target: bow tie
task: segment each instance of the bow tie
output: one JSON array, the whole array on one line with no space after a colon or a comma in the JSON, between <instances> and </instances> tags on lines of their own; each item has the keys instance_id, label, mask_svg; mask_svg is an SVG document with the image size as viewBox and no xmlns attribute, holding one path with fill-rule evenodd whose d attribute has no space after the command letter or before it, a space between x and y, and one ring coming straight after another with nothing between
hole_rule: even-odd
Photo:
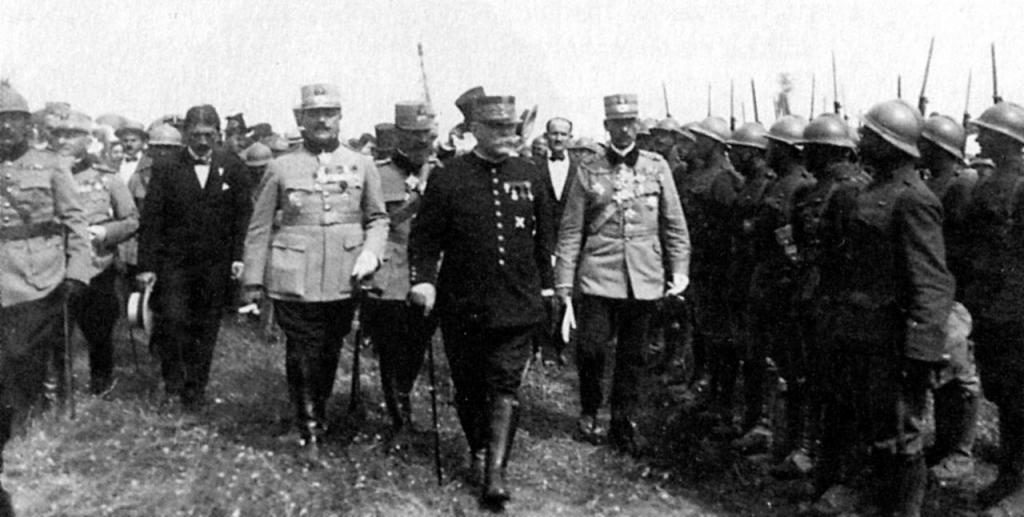
<instances>
[{"instance_id":1,"label":"bow tie","mask_svg":"<svg viewBox=\"0 0 1024 517\"><path fill-rule=\"evenodd\" d=\"M566 159L566 156L564 152L559 153L555 153L553 152L549 158L550 161L561 161Z\"/></svg>"},{"instance_id":2,"label":"bow tie","mask_svg":"<svg viewBox=\"0 0 1024 517\"><path fill-rule=\"evenodd\" d=\"M126 155L123 160L127 163L130 163L138 161L138 157L136 155L135 157Z\"/></svg>"},{"instance_id":3,"label":"bow tie","mask_svg":"<svg viewBox=\"0 0 1024 517\"><path fill-rule=\"evenodd\" d=\"M211 161L211 157L209 156L203 156L199 157L195 157L196 166L197 165L210 165Z\"/></svg>"}]
</instances>

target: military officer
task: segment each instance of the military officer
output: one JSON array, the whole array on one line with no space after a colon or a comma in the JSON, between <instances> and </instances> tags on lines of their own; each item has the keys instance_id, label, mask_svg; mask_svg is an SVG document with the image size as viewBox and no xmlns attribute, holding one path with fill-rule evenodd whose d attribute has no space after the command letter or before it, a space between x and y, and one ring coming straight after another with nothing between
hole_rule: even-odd
<instances>
[{"instance_id":1,"label":"military officer","mask_svg":"<svg viewBox=\"0 0 1024 517\"><path fill-rule=\"evenodd\" d=\"M31 118L26 99L8 85L0 82L0 331L0 453L12 434L14 424L23 420L42 392L49 353L62 338L62 309L84 291L91 272L89 244L84 213L77 199L75 184L66 160L51 151L31 148L27 139ZM14 515L8 495L0 487L0 516Z\"/></svg>"},{"instance_id":2,"label":"military officer","mask_svg":"<svg viewBox=\"0 0 1024 517\"><path fill-rule=\"evenodd\" d=\"M857 481L841 467L864 474L855 452L862 447L871 451L873 501L885 516L919 517L927 483L923 445L926 402L936 371L942 366L947 322L953 302L954 280L945 265L941 203L927 187L913 164L920 156L917 145L923 121L917 110L901 100L892 100L875 105L866 113L861 131L860 154L874 181L847 203L830 202L837 239L827 244L821 267L821 288L825 314L822 344L830 355L823 460L819 467L819 487L830 486L816 506L830 508L836 493L848 493L848 485ZM840 459L845 456L856 462L844 465Z\"/></svg>"},{"instance_id":3,"label":"military officer","mask_svg":"<svg viewBox=\"0 0 1024 517\"><path fill-rule=\"evenodd\" d=\"M113 264L118 245L133 235L139 224L139 215L128 189L114 171L87 154L88 145L91 140L92 121L84 114L72 111L65 117L59 118L49 132L52 148L60 154L73 160L71 168L76 184L79 204L83 207L91 241L92 258L88 288L78 300L75 309L75 319L89 345L90 391L96 395L112 389L114 361L111 336L119 311L115 282L118 274ZM63 364L63 354L58 354L58 365Z\"/></svg>"},{"instance_id":4,"label":"military officer","mask_svg":"<svg viewBox=\"0 0 1024 517\"><path fill-rule=\"evenodd\" d=\"M411 301L429 311L436 304L455 391L456 409L470 449L473 474L483 471L482 500L489 505L501 505L511 497L504 475L514 438L518 417L518 391L534 337L546 317L545 303L555 303L551 272L551 246L555 236L548 214L552 208L543 177L531 161L513 155L522 142L516 131L517 119L514 96L483 96L474 102L470 127L478 142L474 151L449 160L428 181L422 207L412 224L409 247L410 261Z\"/></svg>"},{"instance_id":5,"label":"military officer","mask_svg":"<svg viewBox=\"0 0 1024 517\"><path fill-rule=\"evenodd\" d=\"M730 282L725 288L729 291L732 321L722 323L730 325L741 352L745 393L745 412L741 425L742 436L733 441L733 446L746 453L765 452L772 436L763 409L768 356L767 340L752 332L750 314L751 304L749 295L752 276L759 259L757 216L764 201L767 190L777 176L767 165L766 150L769 143L767 130L758 122L749 122L737 128L727 141L729 159L744 180L731 214L730 231L734 253L728 276Z\"/></svg>"},{"instance_id":6,"label":"military officer","mask_svg":"<svg viewBox=\"0 0 1024 517\"><path fill-rule=\"evenodd\" d=\"M632 93L605 96L605 127L611 137L606 152L582 161L571 181L559 232L556 272L558 295L568 306L577 275L582 296L578 309L579 327L577 361L580 381L581 413L577 426L586 439L596 438L598 411L602 402L601 382L607 349L615 342L615 366L611 397L612 413L609 440L613 448L636 453L640 442L634 419L638 398L638 380L643 370L645 341L655 301L665 296L679 296L689 284L690 247L687 227L667 162L660 155L639 149L635 144L638 97Z\"/></svg>"},{"instance_id":7,"label":"military officer","mask_svg":"<svg viewBox=\"0 0 1024 517\"><path fill-rule=\"evenodd\" d=\"M391 159L378 164L383 194L390 220L386 248L381 269L374 274L373 282L380 290L380 295L367 300L362 309L361 323L376 348L381 372L381 383L385 401L394 429L400 431L412 425L410 393L423 363L423 357L437 326L435 317L425 317L421 309L410 307L406 302L410 288L409 279L408 240L412 221L420 207L429 172L435 164L431 161L436 130L435 116L430 106L421 101L399 102L395 107L396 146Z\"/></svg>"},{"instance_id":8,"label":"military officer","mask_svg":"<svg viewBox=\"0 0 1024 517\"><path fill-rule=\"evenodd\" d=\"M303 457L314 463L319 460L319 444L327 427L326 404L333 387L343 339L350 329L355 306L354 297L364 280L377 270L385 253L388 222L379 173L371 158L341 145L338 138L341 106L338 88L331 84L314 84L301 87L303 148L277 158L267 166L246 235L242 281L248 303L258 302L265 292L274 302L274 313L286 337L286 368L290 398L296 410Z\"/></svg>"},{"instance_id":9,"label":"military officer","mask_svg":"<svg viewBox=\"0 0 1024 517\"><path fill-rule=\"evenodd\" d=\"M981 385L974 360L973 343L966 338L967 331L962 339L947 339L949 363L939 376L939 383L934 392L935 429L936 439L928 454L933 476L941 482L953 481L973 473L973 445L981 395ZM925 121L919 146L922 155L921 164L926 169L927 179L926 183L943 205L944 213L943 227L948 268L957 280L958 294L962 300L963 285L969 284L966 262L968 250L965 245L970 233L964 221L976 175L965 170L964 149L966 133L960 123L948 116L935 114ZM970 316L964 308L959 307L965 314L968 321Z\"/></svg>"},{"instance_id":10,"label":"military officer","mask_svg":"<svg viewBox=\"0 0 1024 517\"><path fill-rule=\"evenodd\" d=\"M475 100L485 95L485 90L480 86L475 86L460 94L455 101L455 105L463 115L464 120L451 129L447 139L438 146L437 156L441 159L445 159L472 151L477 143L471 129L472 112Z\"/></svg>"},{"instance_id":11,"label":"military officer","mask_svg":"<svg viewBox=\"0 0 1024 517\"><path fill-rule=\"evenodd\" d=\"M1024 305L1024 267L1021 262L1024 255L1024 193L1024 107L1004 101L989 108L969 123L978 129L977 141L982 155L995 163L994 172L974 186L963 224L970 229L966 246L969 271L964 288L964 303L973 317L977 359L985 396L999 407L1000 447L998 458L998 479L978 496L983 504L992 506L983 514L987 517L1013 515L1024 512L1024 399L1020 396L1024 391Z\"/></svg>"},{"instance_id":12,"label":"military officer","mask_svg":"<svg viewBox=\"0 0 1024 517\"><path fill-rule=\"evenodd\" d=\"M728 265L731 260L731 234L729 230L732 208L742 184L742 177L735 171L726 154L726 142L730 136L728 122L718 117L710 117L689 128L696 141L691 160L692 164L684 175L675 177L682 206L688 220L693 248L693 286L687 297L690 301L693 320L693 346L696 372L693 378L701 384L705 383L704 375L711 373L709 401L712 405L712 416L721 416L728 424L731 420L733 396L732 389L738 368L738 351L730 327L723 323L731 320L729 302L724 286L728 285Z\"/></svg>"}]
</instances>

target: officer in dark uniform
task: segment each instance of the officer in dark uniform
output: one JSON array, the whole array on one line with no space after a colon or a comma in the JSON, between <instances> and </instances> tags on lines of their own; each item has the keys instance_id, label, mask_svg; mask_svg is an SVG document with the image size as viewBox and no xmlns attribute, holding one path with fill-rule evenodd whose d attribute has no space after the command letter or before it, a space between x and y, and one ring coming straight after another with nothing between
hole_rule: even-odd
<instances>
[{"instance_id":1,"label":"officer in dark uniform","mask_svg":"<svg viewBox=\"0 0 1024 517\"><path fill-rule=\"evenodd\" d=\"M47 360L56 343L63 338L62 311L84 291L90 276L90 253L84 213L77 199L75 184L66 160L51 151L30 148L27 138L31 117L26 100L8 85L0 82L0 232L0 454L11 436L14 426L23 421L43 391ZM0 517L14 515L8 494L0 487Z\"/></svg>"},{"instance_id":2,"label":"officer in dark uniform","mask_svg":"<svg viewBox=\"0 0 1024 517\"><path fill-rule=\"evenodd\" d=\"M826 410L825 455L820 466L820 487L830 486L816 506L823 509L836 500L834 494L850 490L842 485L856 481L840 469L845 465L864 475L857 453L862 447L871 450L873 500L885 516L919 517L928 478L924 458L924 425L927 397L943 359L947 320L953 303L954 282L945 265L941 203L927 187L913 164L920 156L917 145L923 122L917 110L901 100L878 103L865 114L859 147L863 160L872 173L874 181L846 204L834 197L826 212L834 214L836 240L827 244L822 264L821 287L825 313L823 334L830 358ZM847 451L854 461L844 465L841 459Z\"/></svg>"},{"instance_id":3,"label":"officer in dark uniform","mask_svg":"<svg viewBox=\"0 0 1024 517\"><path fill-rule=\"evenodd\" d=\"M724 286L728 285L728 265L731 261L731 235L729 228L733 205L743 181L726 156L726 142L730 136L728 123L719 117L709 117L700 123L689 128L696 141L692 159L694 163L684 175L675 177L683 209L688 221L693 251L692 287L686 295L692 305L694 324L693 344L696 371L695 378L703 383L702 374L711 373L711 384L708 402L712 403L712 415L731 423L734 381L739 369L739 354L729 325L731 308Z\"/></svg>"},{"instance_id":4,"label":"officer in dark uniform","mask_svg":"<svg viewBox=\"0 0 1024 517\"><path fill-rule=\"evenodd\" d=\"M767 164L778 177L767 188L761 203L752 218L753 236L753 251L756 261L750 284L750 310L752 339L764 340L766 344L762 349L773 359L786 383L785 400L786 418L784 435L790 443L785 452L797 449L804 431L807 368L806 357L792 302L794 293L796 247L792 239L792 219L796 192L813 185L814 179L804 167L800 147L807 122L800 117L788 115L780 118L767 132ZM761 396L752 385L748 390L748 410L757 409ZM745 382L757 385L756 376L746 374ZM761 389L773 390L772 386L760 383ZM774 436L778 436L778 427L783 423L776 423Z\"/></svg>"},{"instance_id":5,"label":"officer in dark uniform","mask_svg":"<svg viewBox=\"0 0 1024 517\"><path fill-rule=\"evenodd\" d=\"M470 448L474 471L484 466L483 502L500 506L510 498L504 474L515 433L519 403L517 393L537 328L545 319L544 294L552 294L551 249L554 231L546 214L552 209L543 178L532 162L512 155L521 142L515 133L517 121L514 96L484 96L474 101L471 128L478 141L475 151L451 159L431 177L424 195L423 205L412 224L409 247L411 270L411 301L429 311L436 303L455 392L457 411Z\"/></svg>"},{"instance_id":6,"label":"officer in dark uniform","mask_svg":"<svg viewBox=\"0 0 1024 517\"><path fill-rule=\"evenodd\" d=\"M732 320L728 322L742 354L743 365L745 413L741 425L742 436L733 441L734 448L746 453L763 452L768 446L771 436L767 421L761 421L765 414L763 410L765 382L768 357L767 341L751 332L750 305L750 283L759 255L756 219L768 188L775 181L775 174L766 163L766 150L768 145L767 130L756 121L738 127L728 140L730 161L744 180L733 208L729 228L732 240L733 259L730 265L728 292Z\"/></svg>"},{"instance_id":7,"label":"officer in dark uniform","mask_svg":"<svg viewBox=\"0 0 1024 517\"><path fill-rule=\"evenodd\" d=\"M927 454L932 473L939 482L955 481L973 473L973 446L981 396L981 385L974 359L973 344L965 335L963 339L947 339L949 364L939 375L939 384L934 392L935 416L935 442ZM927 185L943 204L944 214L943 228L948 268L957 280L958 299L962 299L963 286L969 283L966 264L968 251L966 247L970 232L964 221L973 187L977 176L965 168L964 155L966 132L959 122L948 116L935 114L925 121L919 146L922 155L921 164L925 169Z\"/></svg>"},{"instance_id":8,"label":"officer in dark uniform","mask_svg":"<svg viewBox=\"0 0 1024 517\"><path fill-rule=\"evenodd\" d=\"M631 94L605 96L605 127L611 137L605 154L584 159L572 179L559 232L556 273L558 294L567 306L578 277L579 288L577 365L579 370L581 411L578 427L585 439L596 438L597 414L603 399L601 386L605 368L605 359L614 344L615 365L611 393L611 424L608 438L613 447L628 453L638 453L642 444L634 419L639 400L639 378L644 366L644 347L655 302L663 297L680 295L689 284L690 247L687 227L667 162L660 155L639 149L635 142L638 96Z\"/></svg>"},{"instance_id":9,"label":"officer in dark uniform","mask_svg":"<svg viewBox=\"0 0 1024 517\"><path fill-rule=\"evenodd\" d=\"M1024 290L1024 157L1024 107L1004 101L993 106L969 123L978 129L977 141L982 155L994 161L995 169L991 176L979 181L973 190L963 225L971 229L966 247L969 271L964 289L964 302L974 319L974 339L977 343L976 354L985 396L999 407L1000 447L998 460L999 474L997 479L978 496L983 504L992 506L983 514L987 517L1014 515L1024 512L1024 396Z\"/></svg>"},{"instance_id":10,"label":"officer in dark uniform","mask_svg":"<svg viewBox=\"0 0 1024 517\"><path fill-rule=\"evenodd\" d=\"M368 300L362 307L361 323L376 348L381 372L381 383L385 402L395 430L399 431L412 425L410 393L423 363L423 359L437 325L435 317L425 317L421 309L410 307L406 302L409 292L409 265L407 248L411 222L420 208L429 173L433 165L431 158L436 131L435 117L430 106L422 102L399 102L395 107L396 148L390 160L377 164L381 179L381 185L390 220L387 244L380 269L374 274L373 282L381 294Z\"/></svg>"},{"instance_id":11,"label":"officer in dark uniform","mask_svg":"<svg viewBox=\"0 0 1024 517\"><path fill-rule=\"evenodd\" d=\"M89 286L77 302L74 317L89 345L90 391L95 394L104 393L112 387L114 365L112 331L120 313L115 285L118 273L113 264L118 245L133 235L139 224L139 215L128 189L114 171L87 154L88 145L91 140L92 121L83 113L72 112L58 120L49 131L54 151L73 160L71 169L75 179L79 201L85 212L91 244L92 255ZM63 354L58 354L58 369L63 366Z\"/></svg>"},{"instance_id":12,"label":"officer in dark uniform","mask_svg":"<svg viewBox=\"0 0 1024 517\"><path fill-rule=\"evenodd\" d=\"M814 454L813 445L821 436L823 393L828 387L822 384L825 362L830 359L823 350L822 340L818 333L821 318L819 285L824 252L827 243L838 238L829 234L836 226L827 224L830 214L826 212L834 200L845 203L869 182L869 178L852 161L856 145L845 122L834 114L822 114L806 125L801 141L804 145L804 155L808 170L817 181L797 190L793 198L792 243L784 226L779 232L779 241L785 251L792 246L796 247L796 254L787 251L787 255L795 264L793 306L803 346L804 375L805 417L793 451L773 470L774 474L783 477L807 475L813 467Z\"/></svg>"}]
</instances>

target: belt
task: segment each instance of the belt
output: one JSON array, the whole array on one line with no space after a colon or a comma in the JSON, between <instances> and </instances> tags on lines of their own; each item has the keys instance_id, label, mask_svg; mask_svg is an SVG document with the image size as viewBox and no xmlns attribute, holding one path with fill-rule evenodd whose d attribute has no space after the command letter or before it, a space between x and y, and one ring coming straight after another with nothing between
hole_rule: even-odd
<instances>
[{"instance_id":1,"label":"belt","mask_svg":"<svg viewBox=\"0 0 1024 517\"><path fill-rule=\"evenodd\" d=\"M607 225L597 232L597 233L606 237L628 239L658 235L658 228L639 228L630 230L618 231L621 226L617 225Z\"/></svg>"},{"instance_id":2,"label":"belt","mask_svg":"<svg viewBox=\"0 0 1024 517\"><path fill-rule=\"evenodd\" d=\"M328 226L342 224L362 224L363 220L363 216L361 212L345 212L325 211L318 213L303 213L291 215L283 214L281 221L281 226Z\"/></svg>"},{"instance_id":3,"label":"belt","mask_svg":"<svg viewBox=\"0 0 1024 517\"><path fill-rule=\"evenodd\" d=\"M0 227L0 241L24 240L36 237L60 235L62 231L63 226L55 222L47 222L45 223L39 223L14 226Z\"/></svg>"}]
</instances>

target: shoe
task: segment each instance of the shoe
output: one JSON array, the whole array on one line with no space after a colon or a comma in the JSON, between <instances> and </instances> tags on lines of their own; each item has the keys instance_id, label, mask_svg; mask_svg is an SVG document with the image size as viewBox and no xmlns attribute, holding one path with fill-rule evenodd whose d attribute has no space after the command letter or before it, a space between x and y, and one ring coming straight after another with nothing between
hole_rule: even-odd
<instances>
[{"instance_id":1,"label":"shoe","mask_svg":"<svg viewBox=\"0 0 1024 517\"><path fill-rule=\"evenodd\" d=\"M603 439L606 431L599 425L597 417L592 415L583 415L577 420L576 429L578 439L596 445L600 444Z\"/></svg>"},{"instance_id":2,"label":"shoe","mask_svg":"<svg viewBox=\"0 0 1024 517\"><path fill-rule=\"evenodd\" d=\"M959 454L951 454L940 460L934 465L930 467L930 474L935 481L941 484L955 483L963 480L973 474L975 463L972 457Z\"/></svg>"},{"instance_id":3,"label":"shoe","mask_svg":"<svg viewBox=\"0 0 1024 517\"><path fill-rule=\"evenodd\" d=\"M771 446L773 435L771 430L766 426L762 424L757 424L742 436L732 441L731 445L733 449L742 454L747 455L761 454L767 452Z\"/></svg>"}]
</instances>

